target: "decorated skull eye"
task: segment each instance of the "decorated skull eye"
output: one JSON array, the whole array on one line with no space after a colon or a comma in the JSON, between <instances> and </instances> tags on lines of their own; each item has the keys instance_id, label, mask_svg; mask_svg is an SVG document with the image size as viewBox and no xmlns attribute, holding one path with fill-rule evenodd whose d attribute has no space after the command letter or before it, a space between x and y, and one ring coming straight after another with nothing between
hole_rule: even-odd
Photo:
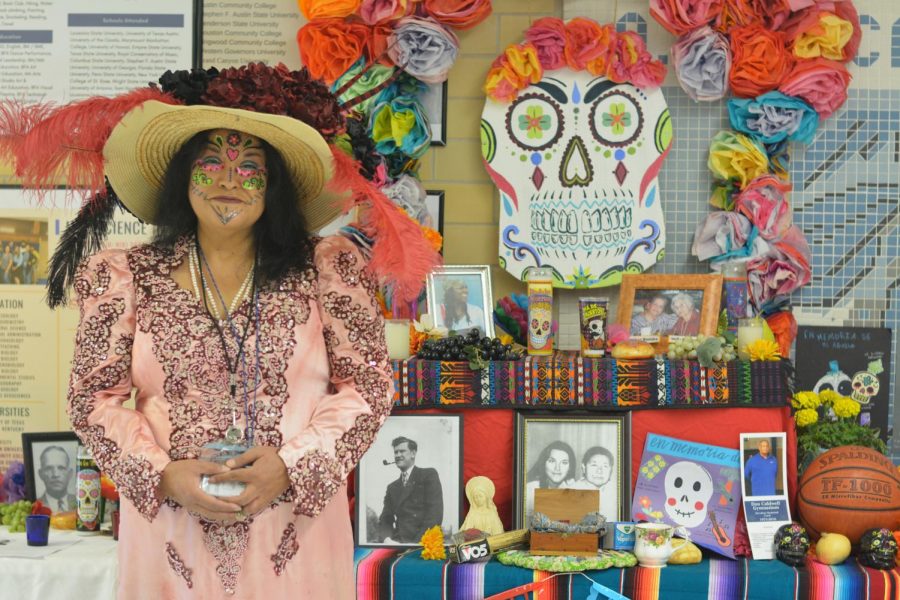
<instances>
[{"instance_id":1,"label":"decorated skull eye","mask_svg":"<svg viewBox=\"0 0 900 600\"><path fill-rule=\"evenodd\" d=\"M550 323L548 321L544 321L542 325L542 330L545 331L549 331L550 327Z\"/></svg>"},{"instance_id":2,"label":"decorated skull eye","mask_svg":"<svg viewBox=\"0 0 900 600\"><path fill-rule=\"evenodd\" d=\"M514 143L524 150L529 151L537 151L549 148L558 140L562 132L563 118L559 105L552 100L538 93L522 94L517 101L513 103L509 109L506 123L510 137Z\"/></svg>"},{"instance_id":3,"label":"decorated skull eye","mask_svg":"<svg viewBox=\"0 0 900 600\"><path fill-rule=\"evenodd\" d=\"M592 107L590 121L593 135L597 141L608 146L623 147L632 143L639 135L643 127L643 115L637 100L630 95L622 91L612 91L601 97Z\"/></svg>"}]
</instances>

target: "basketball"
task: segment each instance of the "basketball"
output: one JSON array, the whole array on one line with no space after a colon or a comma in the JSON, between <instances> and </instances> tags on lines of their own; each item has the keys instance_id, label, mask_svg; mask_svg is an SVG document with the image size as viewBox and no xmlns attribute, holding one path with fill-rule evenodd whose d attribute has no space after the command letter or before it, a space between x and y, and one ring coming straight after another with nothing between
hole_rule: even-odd
<instances>
[{"instance_id":1,"label":"basketball","mask_svg":"<svg viewBox=\"0 0 900 600\"><path fill-rule=\"evenodd\" d=\"M857 544L863 533L869 528L884 527L895 530L900 522L900 477L890 459L875 450L859 446L842 446L830 450L818 456L805 471L800 480L797 505L801 521L813 537L817 538L824 532L839 533L848 537L853 544Z\"/></svg>"}]
</instances>

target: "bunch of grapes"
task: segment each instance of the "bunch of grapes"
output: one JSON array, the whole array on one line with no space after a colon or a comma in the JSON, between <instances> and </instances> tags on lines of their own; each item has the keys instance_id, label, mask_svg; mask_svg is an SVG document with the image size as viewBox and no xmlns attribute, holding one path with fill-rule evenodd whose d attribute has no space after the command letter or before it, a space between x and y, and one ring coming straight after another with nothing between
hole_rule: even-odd
<instances>
[{"instance_id":1,"label":"bunch of grapes","mask_svg":"<svg viewBox=\"0 0 900 600\"><path fill-rule=\"evenodd\" d=\"M499 338L482 337L478 329L472 329L467 334L438 339L430 339L425 342L415 357L420 359L429 360L452 361L466 361L471 359L471 349L474 349L482 360L504 361L521 359L521 353L508 344L503 344Z\"/></svg>"},{"instance_id":2,"label":"bunch of grapes","mask_svg":"<svg viewBox=\"0 0 900 600\"><path fill-rule=\"evenodd\" d=\"M10 532L25 532L25 520L27 516L31 514L32 506L32 502L25 500L21 500L16 502L7 504L0 504L0 521L4 525L8 526Z\"/></svg>"},{"instance_id":3,"label":"bunch of grapes","mask_svg":"<svg viewBox=\"0 0 900 600\"><path fill-rule=\"evenodd\" d=\"M710 338L710 336L700 335L696 336L686 336L676 339L672 339L669 343L667 356L670 360L679 359L698 359L697 349ZM721 337L714 338L720 346L713 355L714 362L724 362L736 360L736 350L733 344L727 342L726 337Z\"/></svg>"}]
</instances>

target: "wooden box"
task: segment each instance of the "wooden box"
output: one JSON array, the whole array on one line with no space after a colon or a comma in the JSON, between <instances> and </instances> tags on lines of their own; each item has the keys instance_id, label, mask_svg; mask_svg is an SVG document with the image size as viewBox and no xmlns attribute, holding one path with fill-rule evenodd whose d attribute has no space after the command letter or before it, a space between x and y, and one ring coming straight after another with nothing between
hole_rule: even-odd
<instances>
[{"instance_id":1,"label":"wooden box","mask_svg":"<svg viewBox=\"0 0 900 600\"><path fill-rule=\"evenodd\" d=\"M567 523L578 523L589 513L597 511L599 504L599 490L550 489L535 489L534 510L547 515L550 519ZM532 531L530 535L530 551L534 554L555 555L596 556L599 546L599 533L556 533Z\"/></svg>"}]
</instances>

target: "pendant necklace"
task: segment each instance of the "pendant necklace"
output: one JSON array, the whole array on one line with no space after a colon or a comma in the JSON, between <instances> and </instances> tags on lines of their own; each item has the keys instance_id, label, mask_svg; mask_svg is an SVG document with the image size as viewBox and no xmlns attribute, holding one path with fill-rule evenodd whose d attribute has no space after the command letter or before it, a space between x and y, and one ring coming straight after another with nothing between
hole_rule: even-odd
<instances>
[{"instance_id":1,"label":"pendant necklace","mask_svg":"<svg viewBox=\"0 0 900 600\"><path fill-rule=\"evenodd\" d=\"M228 444L236 445L245 439L245 431L238 424L236 395L238 366L246 362L241 360L244 356L244 344L248 336L252 322L252 316L248 316L248 323L241 336L232 318L233 313L237 307L237 298L245 293L247 283L251 282L254 301L258 304L258 293L256 272L258 261L256 256L250 272L238 292L235 300L229 308L218 286L209 264L204 255L199 243L199 239L195 237L195 249L198 259L197 264L200 282L204 292L203 297L204 305L210 315L221 342L229 378L230 405L232 418L232 424L226 429L225 440ZM225 311L224 319L218 319L218 308L211 312L209 299L215 307L215 299L208 287L203 272L202 266L206 266L211 281ZM239 346L233 364L229 355L226 339L220 323L226 323ZM247 408L248 396L246 367L243 374L244 400L244 414L249 425L250 416ZM192 269L192 281L196 291L200 291L194 280ZM257 309L256 320L257 331L259 326Z\"/></svg>"}]
</instances>

